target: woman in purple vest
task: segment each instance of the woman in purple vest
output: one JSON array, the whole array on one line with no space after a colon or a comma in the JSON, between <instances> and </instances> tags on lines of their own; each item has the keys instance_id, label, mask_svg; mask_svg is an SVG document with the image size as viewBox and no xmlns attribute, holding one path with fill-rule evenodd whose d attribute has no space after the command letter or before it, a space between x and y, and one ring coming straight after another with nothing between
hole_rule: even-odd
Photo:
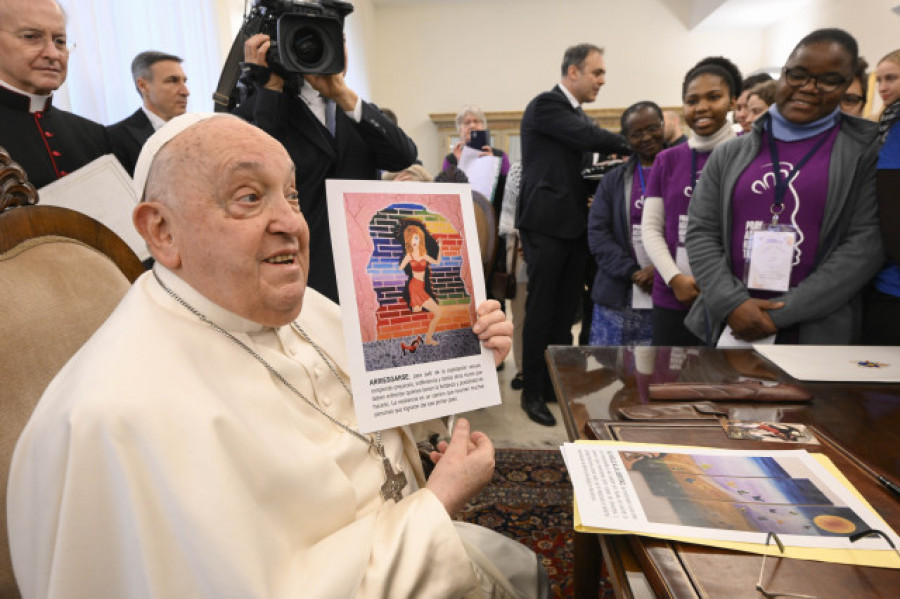
<instances>
[{"instance_id":1,"label":"woman in purple vest","mask_svg":"<svg viewBox=\"0 0 900 599\"><path fill-rule=\"evenodd\" d=\"M685 242L688 208L698 178L714 148L736 136L727 116L741 92L741 73L731 62L722 57L710 57L699 62L685 76L682 89L684 120L692 132L687 142L661 152L657 157L648 184L642 226L643 245L656 270L653 288L652 345L683 346L701 345L702 341L685 327L684 320L699 291L688 264Z\"/></svg>"},{"instance_id":2,"label":"woman in purple vest","mask_svg":"<svg viewBox=\"0 0 900 599\"><path fill-rule=\"evenodd\" d=\"M724 333L739 341L752 342L768 338L780 343L849 344L858 341L861 330L861 290L883 263L884 252L879 231L875 187L877 124L841 114L840 102L854 76L858 58L857 42L841 29L820 29L808 35L792 50L778 81L775 102L767 114L755 122L750 132L717 150L708 162L689 209L687 252L701 292L685 323L696 334L712 344Z\"/></svg>"}]
</instances>

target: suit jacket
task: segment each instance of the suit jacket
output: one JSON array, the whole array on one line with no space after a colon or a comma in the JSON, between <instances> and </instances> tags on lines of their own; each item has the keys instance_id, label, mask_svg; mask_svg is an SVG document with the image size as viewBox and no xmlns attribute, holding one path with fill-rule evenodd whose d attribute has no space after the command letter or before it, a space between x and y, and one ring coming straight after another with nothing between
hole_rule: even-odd
<instances>
[{"instance_id":1,"label":"suit jacket","mask_svg":"<svg viewBox=\"0 0 900 599\"><path fill-rule=\"evenodd\" d=\"M523 175L522 190L518 207L516 224L519 229L530 230L561 239L576 239L585 233L587 219L587 201L591 191L581 175L584 153L595 151L628 155L632 152L624 138L600 128L579 109L574 108L562 90L557 86L550 91L539 94L526 108L521 124Z\"/></svg>"},{"instance_id":2,"label":"suit jacket","mask_svg":"<svg viewBox=\"0 0 900 599\"><path fill-rule=\"evenodd\" d=\"M361 122L357 123L340 109L336 110L336 131L333 137L296 93L281 93L259 87L247 102L253 102L252 107L240 106L234 113L244 116L250 113L252 122L277 139L284 145L297 168L297 181L301 208L311 232L309 285L337 303L338 297L326 202L325 179L380 180L379 170L400 171L411 165L417 157L417 146L401 129L389 121L374 105L363 101Z\"/></svg>"},{"instance_id":3,"label":"suit jacket","mask_svg":"<svg viewBox=\"0 0 900 599\"><path fill-rule=\"evenodd\" d=\"M48 103L43 111L33 113L29 112L29 101L27 97L0 86L0 145L8 151L12 159L24 169L30 181L36 188L40 188L74 171L97 158L111 152L111 146L105 127L90 120L57 108Z\"/></svg>"},{"instance_id":4,"label":"suit jacket","mask_svg":"<svg viewBox=\"0 0 900 599\"><path fill-rule=\"evenodd\" d=\"M125 119L108 127L109 136L116 156L130 175L133 175L138 157L145 142L154 132L153 127L143 110L139 108L136 112Z\"/></svg>"}]
</instances>

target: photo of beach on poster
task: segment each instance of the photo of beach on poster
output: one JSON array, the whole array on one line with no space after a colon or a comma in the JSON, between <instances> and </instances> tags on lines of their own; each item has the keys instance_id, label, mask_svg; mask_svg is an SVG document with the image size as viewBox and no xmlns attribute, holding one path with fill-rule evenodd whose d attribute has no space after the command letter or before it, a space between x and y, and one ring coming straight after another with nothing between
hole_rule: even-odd
<instances>
[{"instance_id":1,"label":"photo of beach on poster","mask_svg":"<svg viewBox=\"0 0 900 599\"><path fill-rule=\"evenodd\" d=\"M650 534L657 536L741 542L764 543L768 533L775 532L786 546L886 550L884 542L877 539L859 541L851 545L848 536L870 529L878 529L889 535L900 547L900 540L879 517L811 455L804 450L767 451L718 450L709 448L684 448L649 445L570 443L563 446L563 453L571 476L582 523L587 527Z\"/></svg>"},{"instance_id":2,"label":"photo of beach on poster","mask_svg":"<svg viewBox=\"0 0 900 599\"><path fill-rule=\"evenodd\" d=\"M327 180L327 192L330 228L353 394L360 430L365 432L427 420L501 403L491 351L485 350L471 329L476 317L476 308L485 298L478 226L470 186L463 184Z\"/></svg>"}]
</instances>

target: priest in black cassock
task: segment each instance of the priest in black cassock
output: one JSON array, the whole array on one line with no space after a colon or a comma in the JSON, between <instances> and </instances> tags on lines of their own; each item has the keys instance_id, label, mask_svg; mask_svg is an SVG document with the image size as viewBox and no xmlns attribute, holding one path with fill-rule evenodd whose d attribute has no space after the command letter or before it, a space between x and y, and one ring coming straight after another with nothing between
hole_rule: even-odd
<instances>
[{"instance_id":1,"label":"priest in black cassock","mask_svg":"<svg viewBox=\"0 0 900 599\"><path fill-rule=\"evenodd\" d=\"M99 124L52 106L52 94L65 81L70 47L66 35L66 17L55 0L0 0L0 88L0 143L25 170L32 184L39 188L64 176L112 150L105 128Z\"/></svg>"}]
</instances>

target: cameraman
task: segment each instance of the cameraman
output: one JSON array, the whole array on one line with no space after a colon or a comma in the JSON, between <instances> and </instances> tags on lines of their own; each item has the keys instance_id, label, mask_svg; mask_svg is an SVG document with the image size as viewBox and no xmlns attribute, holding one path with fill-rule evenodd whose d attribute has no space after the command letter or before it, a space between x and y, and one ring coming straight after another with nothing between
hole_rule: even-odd
<instances>
[{"instance_id":1,"label":"cameraman","mask_svg":"<svg viewBox=\"0 0 900 599\"><path fill-rule=\"evenodd\" d=\"M275 137L285 146L297 169L297 180L301 208L311 231L309 285L337 303L338 297L326 202L325 179L379 180L379 170L400 171L413 164L417 157L416 144L373 105L362 100L347 84L342 73L327 75L293 75L286 79L270 69L265 57L272 42L267 34L252 35L245 43L242 69L251 83L247 98L233 111Z\"/></svg>"}]
</instances>

